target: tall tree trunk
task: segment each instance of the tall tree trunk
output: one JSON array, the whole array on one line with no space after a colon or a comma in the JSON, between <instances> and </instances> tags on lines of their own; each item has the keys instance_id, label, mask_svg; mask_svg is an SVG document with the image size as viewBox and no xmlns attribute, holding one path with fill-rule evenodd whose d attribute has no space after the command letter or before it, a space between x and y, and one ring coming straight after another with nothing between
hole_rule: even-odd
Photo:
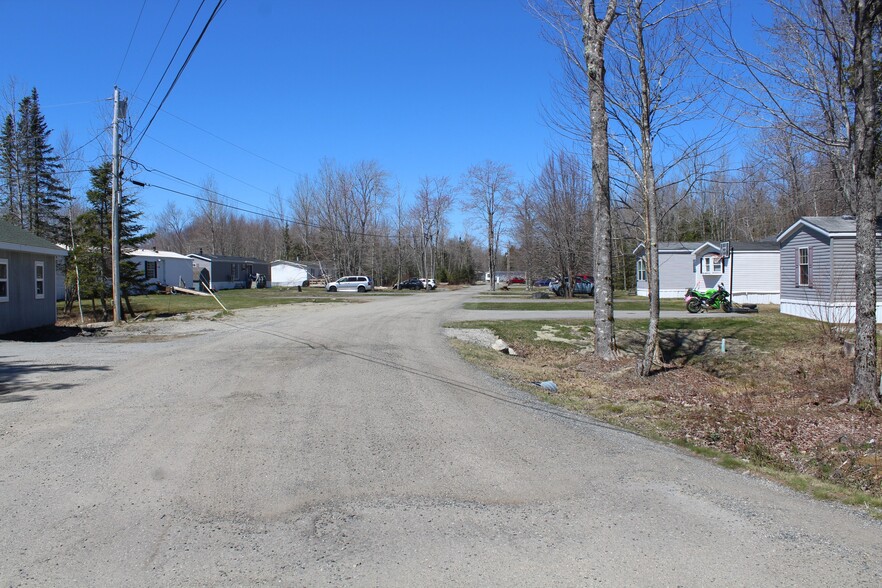
<instances>
[{"instance_id":1,"label":"tall tree trunk","mask_svg":"<svg viewBox=\"0 0 882 588\"><path fill-rule=\"evenodd\" d=\"M584 54L588 80L588 91L591 127L592 161L592 186L594 205L594 248L595 308L594 312L595 326L595 355L603 359L610 360L616 358L616 351L614 330L612 267L611 261L612 243L609 164L608 119L606 108L604 46L609 29L615 16L617 0L609 0L606 13L602 21L596 18L594 0L582 0L581 11Z\"/></svg>"},{"instance_id":2,"label":"tall tree trunk","mask_svg":"<svg viewBox=\"0 0 882 588\"><path fill-rule=\"evenodd\" d=\"M871 0L853 0L851 5L854 21L854 48L853 87L856 102L853 139L851 146L853 185L856 190L856 311L855 319L856 353L854 364L854 380L849 397L849 404L855 404L864 400L879 405L879 383L877 379L876 306L877 299L875 254L877 213L876 198L877 187L875 176L876 88L874 81L873 29L880 10L878 2Z\"/></svg>"},{"instance_id":3,"label":"tall tree trunk","mask_svg":"<svg viewBox=\"0 0 882 588\"><path fill-rule=\"evenodd\" d=\"M654 364L661 363L659 335L660 301L658 263L659 259L658 246L658 201L653 160L653 144L650 114L651 110L650 87L647 65L647 56L644 43L644 23L642 17L642 0L635 0L633 8L633 28L635 33L639 64L640 90L640 118L642 169L642 186L644 205L645 230L648 258L647 272L649 296L649 323L642 361L638 363L638 374L645 377L650 375Z\"/></svg>"}]
</instances>

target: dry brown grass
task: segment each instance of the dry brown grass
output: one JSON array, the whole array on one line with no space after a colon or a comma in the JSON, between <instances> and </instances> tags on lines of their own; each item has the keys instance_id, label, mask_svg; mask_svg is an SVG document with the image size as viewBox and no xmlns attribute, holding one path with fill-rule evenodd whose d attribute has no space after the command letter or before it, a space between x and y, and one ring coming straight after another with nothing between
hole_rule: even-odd
<instances>
[{"instance_id":1,"label":"dry brown grass","mask_svg":"<svg viewBox=\"0 0 882 588\"><path fill-rule=\"evenodd\" d=\"M759 350L737 339L727 339L727 354L720 353L720 336L705 328L689 332L667 331L664 338L669 365L648 378L636 376L636 356L642 345L642 333L623 329L616 331L623 358L612 362L599 361L590 352L590 329L583 329L571 344L551 344L532 335L508 341L520 356L478 354L470 358L549 401L657 438L736 457L743 463L788 474L801 474L882 498L882 455L878 447L882 433L882 412L878 408L849 406L841 401L847 397L852 370L851 363L840 354L841 347L819 337L772 349ZM551 396L528 382L551 379L557 383L560 392Z\"/></svg>"}]
</instances>

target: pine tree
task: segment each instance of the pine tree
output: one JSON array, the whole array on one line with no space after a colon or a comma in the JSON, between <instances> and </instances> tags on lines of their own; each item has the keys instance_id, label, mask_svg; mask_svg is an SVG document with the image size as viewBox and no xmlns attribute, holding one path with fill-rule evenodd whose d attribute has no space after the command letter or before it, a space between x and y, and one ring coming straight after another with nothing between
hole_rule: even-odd
<instances>
[{"instance_id":1,"label":"pine tree","mask_svg":"<svg viewBox=\"0 0 882 588\"><path fill-rule=\"evenodd\" d=\"M29 96L24 97L19 104L17 120L12 114L7 115L0 134L0 173L3 183L3 217L38 235L55 242L68 242L63 208L69 201L69 197L57 176L61 166L49 142L49 137L51 133L40 110L37 91L35 87Z\"/></svg>"},{"instance_id":2,"label":"pine tree","mask_svg":"<svg viewBox=\"0 0 882 588\"><path fill-rule=\"evenodd\" d=\"M90 169L92 187L86 193L89 209L78 217L76 223L79 234L76 252L79 261L81 290L87 297L100 300L104 318L108 318L112 310L108 300L112 293L112 168L110 160ZM143 233L144 227L140 222L142 212L138 210L134 197L123 191L120 196L119 215L120 247L121 254L120 273L120 287L130 314L133 312L128 296L143 291L145 278L137 269L136 264L126 259L126 252L130 252L154 235Z\"/></svg>"},{"instance_id":3,"label":"pine tree","mask_svg":"<svg viewBox=\"0 0 882 588\"><path fill-rule=\"evenodd\" d=\"M12 114L8 114L5 118L3 127L0 133L0 180L2 180L3 198L3 205L2 216L7 220L20 225L23 212L20 184L21 179L20 160L20 151L18 141L17 120Z\"/></svg>"}]
</instances>

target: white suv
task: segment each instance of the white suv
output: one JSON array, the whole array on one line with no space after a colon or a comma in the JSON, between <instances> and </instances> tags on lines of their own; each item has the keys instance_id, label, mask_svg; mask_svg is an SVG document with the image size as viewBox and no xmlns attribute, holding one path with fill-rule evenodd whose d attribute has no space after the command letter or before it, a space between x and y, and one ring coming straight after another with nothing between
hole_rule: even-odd
<instances>
[{"instance_id":1,"label":"white suv","mask_svg":"<svg viewBox=\"0 0 882 588\"><path fill-rule=\"evenodd\" d=\"M366 276L344 276L333 282L328 283L325 290L329 292L346 291L351 291L364 292L373 290L373 283L371 278Z\"/></svg>"},{"instance_id":2,"label":"white suv","mask_svg":"<svg viewBox=\"0 0 882 588\"><path fill-rule=\"evenodd\" d=\"M429 289L433 290L436 288L436 284L435 280L430 278L430 279L421 278L420 281L423 285L423 289Z\"/></svg>"}]
</instances>

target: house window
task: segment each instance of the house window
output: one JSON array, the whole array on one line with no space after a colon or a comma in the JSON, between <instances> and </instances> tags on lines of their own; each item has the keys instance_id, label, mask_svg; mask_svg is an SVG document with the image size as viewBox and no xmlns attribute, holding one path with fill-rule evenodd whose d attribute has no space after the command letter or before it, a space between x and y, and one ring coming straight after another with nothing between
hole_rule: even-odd
<instances>
[{"instance_id":1,"label":"house window","mask_svg":"<svg viewBox=\"0 0 882 588\"><path fill-rule=\"evenodd\" d=\"M719 275L723 273L723 258L717 255L710 255L702 257L701 269L701 273L704 274Z\"/></svg>"},{"instance_id":2,"label":"house window","mask_svg":"<svg viewBox=\"0 0 882 588\"><path fill-rule=\"evenodd\" d=\"M145 273L145 279L156 279L157 275L157 266L158 262L154 261L145 261L144 269Z\"/></svg>"},{"instance_id":3,"label":"house window","mask_svg":"<svg viewBox=\"0 0 882 588\"><path fill-rule=\"evenodd\" d=\"M797 286L810 286L810 255L809 248L798 248L798 259L797 263L798 267L798 279Z\"/></svg>"},{"instance_id":4,"label":"house window","mask_svg":"<svg viewBox=\"0 0 882 588\"><path fill-rule=\"evenodd\" d=\"M638 259L636 269L636 281L647 281L646 268L646 261L643 259Z\"/></svg>"},{"instance_id":5,"label":"house window","mask_svg":"<svg viewBox=\"0 0 882 588\"><path fill-rule=\"evenodd\" d=\"M35 285L36 299L43 299L45 296L45 292L44 288L45 284L44 275L44 262L38 260L35 264Z\"/></svg>"},{"instance_id":6,"label":"house window","mask_svg":"<svg viewBox=\"0 0 882 588\"><path fill-rule=\"evenodd\" d=\"M232 275L231 274L232 281L237 281L239 278L239 265L234 263L231 267Z\"/></svg>"},{"instance_id":7,"label":"house window","mask_svg":"<svg viewBox=\"0 0 882 588\"><path fill-rule=\"evenodd\" d=\"M9 298L8 281L8 259L0 259L0 302L8 302Z\"/></svg>"}]
</instances>

